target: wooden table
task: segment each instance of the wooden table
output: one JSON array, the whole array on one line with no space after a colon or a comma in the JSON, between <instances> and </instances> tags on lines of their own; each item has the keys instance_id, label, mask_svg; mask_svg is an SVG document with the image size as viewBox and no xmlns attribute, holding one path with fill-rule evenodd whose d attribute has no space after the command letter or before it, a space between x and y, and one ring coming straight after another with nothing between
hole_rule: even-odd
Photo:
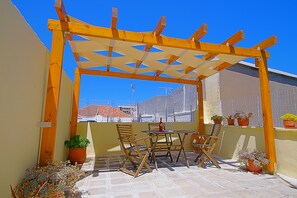
<instances>
[{"instance_id":1,"label":"wooden table","mask_svg":"<svg viewBox=\"0 0 297 198\"><path fill-rule=\"evenodd\" d=\"M155 152L158 145L158 140L160 135L170 135L177 134L179 140L179 144L169 145L164 145L165 150L163 150L168 152L168 148L169 150L170 151L179 151L176 161L177 162L178 162L181 152L183 152L187 167L189 168L189 163L187 158L186 153L184 149L184 144L186 136L190 133L194 133L196 131L190 130L165 130L161 132L157 130L145 130L141 132L143 132L146 133L152 137L151 145L152 149L151 148L152 155L153 161L154 159L156 169L158 169L156 157Z\"/></svg>"}]
</instances>

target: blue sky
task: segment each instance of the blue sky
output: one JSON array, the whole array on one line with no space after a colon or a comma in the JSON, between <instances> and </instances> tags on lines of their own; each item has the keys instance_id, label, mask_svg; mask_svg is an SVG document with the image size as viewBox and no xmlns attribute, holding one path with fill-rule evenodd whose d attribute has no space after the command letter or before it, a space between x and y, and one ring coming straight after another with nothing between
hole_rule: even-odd
<instances>
[{"instance_id":1,"label":"blue sky","mask_svg":"<svg viewBox=\"0 0 297 198\"><path fill-rule=\"evenodd\" d=\"M245 39L236 45L242 47L251 47L260 42L273 35L278 36L278 44L268 49L272 56L268 61L269 67L275 69L291 73L297 75L297 61L295 61L297 54L296 45L297 47L297 0L278 1L264 0L251 0L241 1L235 0L223 1L219 0L207 1L190 0L178 1L167 1L153 0L147 1L125 0L83 0L77 1L65 0L64 3L68 14L79 19L94 25L109 27L111 22L111 11L113 7L118 8L118 19L117 28L126 30L143 32L153 30L161 16L166 16L166 26L162 33L167 36L187 39L194 32L204 23L208 24L208 33L200 40L205 42L220 43L239 30L243 30L245 34ZM151 97L158 95L165 95L165 90L159 87L167 87L176 88L182 86L178 84L168 83L159 83L147 81L89 76L83 75L81 87L81 106L98 102L107 104L109 100L111 105L128 104L132 99L131 83L135 84L134 100L140 102ZM47 19L58 19L57 15L54 8L54 0L41 1L39 0L11 0L16 6L48 49L51 49L51 41L52 33L47 30ZM66 72L71 80L73 80L74 74L74 70L77 66L71 52L68 43L65 49L64 63L63 68Z\"/></svg>"}]
</instances>

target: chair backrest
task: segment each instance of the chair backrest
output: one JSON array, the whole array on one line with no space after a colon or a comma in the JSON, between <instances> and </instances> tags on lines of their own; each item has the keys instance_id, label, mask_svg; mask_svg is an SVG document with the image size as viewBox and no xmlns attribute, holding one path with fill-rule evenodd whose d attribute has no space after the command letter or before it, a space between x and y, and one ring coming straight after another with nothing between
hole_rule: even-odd
<instances>
[{"instance_id":1,"label":"chair backrest","mask_svg":"<svg viewBox=\"0 0 297 198\"><path fill-rule=\"evenodd\" d=\"M148 123L148 129L151 130L159 130L159 123ZM165 125L163 122L163 129L166 130Z\"/></svg>"},{"instance_id":2,"label":"chair backrest","mask_svg":"<svg viewBox=\"0 0 297 198\"><path fill-rule=\"evenodd\" d=\"M218 136L220 133L222 125L220 124L214 124L212 128L211 134L209 135L214 136Z\"/></svg>"},{"instance_id":3,"label":"chair backrest","mask_svg":"<svg viewBox=\"0 0 297 198\"><path fill-rule=\"evenodd\" d=\"M136 138L136 134L134 134L132 126L132 124L116 124L117 128L119 139L123 147L124 147L124 144L127 143L131 145L134 141Z\"/></svg>"}]
</instances>

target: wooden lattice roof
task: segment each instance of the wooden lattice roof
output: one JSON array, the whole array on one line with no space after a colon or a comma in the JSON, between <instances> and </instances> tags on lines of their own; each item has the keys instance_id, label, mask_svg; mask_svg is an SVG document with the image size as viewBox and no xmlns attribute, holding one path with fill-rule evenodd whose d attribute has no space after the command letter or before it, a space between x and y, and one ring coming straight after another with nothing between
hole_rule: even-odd
<instances>
[{"instance_id":1,"label":"wooden lattice roof","mask_svg":"<svg viewBox=\"0 0 297 198\"><path fill-rule=\"evenodd\" d=\"M62 2L58 0L55 5L60 21L54 20L49 20L49 29L52 30L56 29L65 31L78 66L82 74L88 74L129 78L163 81L190 84L197 84L197 80L202 80L247 58L252 57L254 58L261 57L263 52L268 59L269 53L264 49L276 43L276 37L272 37L258 44L251 48L243 48L234 46L237 42L241 41L244 37L243 31L239 31L220 44L215 44L198 41L207 33L207 25L203 24L188 40L168 37L161 34L166 24L165 17L162 16L155 29L151 33L133 32L122 30L116 28L118 16L117 9L113 8L112 13L111 27L109 28L94 26L74 18L67 15Z\"/></svg>"}]
</instances>

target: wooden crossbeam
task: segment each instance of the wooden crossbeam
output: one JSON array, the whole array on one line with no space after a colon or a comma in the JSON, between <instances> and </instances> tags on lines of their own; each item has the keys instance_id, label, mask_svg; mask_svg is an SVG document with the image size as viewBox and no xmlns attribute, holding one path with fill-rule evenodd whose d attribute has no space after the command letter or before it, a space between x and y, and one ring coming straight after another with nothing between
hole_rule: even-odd
<instances>
[{"instance_id":1,"label":"wooden crossbeam","mask_svg":"<svg viewBox=\"0 0 297 198\"><path fill-rule=\"evenodd\" d=\"M165 64L169 65L175 62L179 57L180 56L178 56L173 55L169 57ZM155 76L160 76L160 74L162 74L166 69L166 67L163 71L159 70L156 71Z\"/></svg>"},{"instance_id":2,"label":"wooden crossbeam","mask_svg":"<svg viewBox=\"0 0 297 198\"><path fill-rule=\"evenodd\" d=\"M243 39L244 39L244 32L241 30L239 31L233 35L223 42L222 41L222 45L232 46ZM201 58L204 60L209 60L213 58L219 54L217 53L209 53L207 54L203 57Z\"/></svg>"},{"instance_id":3,"label":"wooden crossbeam","mask_svg":"<svg viewBox=\"0 0 297 198\"><path fill-rule=\"evenodd\" d=\"M239 31L233 35L223 42L222 41L222 45L232 46L243 39L244 39L244 32L241 30ZM201 58L204 60L209 60L213 58L219 54L220 53L215 53L209 52L211 53L208 53ZM184 71L185 74L187 74L191 72L192 71L198 67L187 67Z\"/></svg>"},{"instance_id":4,"label":"wooden crossbeam","mask_svg":"<svg viewBox=\"0 0 297 198\"><path fill-rule=\"evenodd\" d=\"M109 46L108 53L108 57L112 57L113 47L111 46ZM110 66L108 63L107 67L107 71L110 71Z\"/></svg>"},{"instance_id":5,"label":"wooden crossbeam","mask_svg":"<svg viewBox=\"0 0 297 198\"><path fill-rule=\"evenodd\" d=\"M256 57L261 57L261 52L256 49L237 47L232 47L232 49L228 46L220 44L215 44L203 42L198 42L181 39L162 36L156 36L149 33L141 33L122 30L116 30L116 34L114 34L114 30L110 28L95 26L88 24L89 25L79 23L67 22L63 22L49 19L48 24L48 30L62 30L74 34L81 35L90 36L109 39L126 41L144 44L148 44L152 45L170 47L188 50L192 50L208 52L216 53L221 54L231 54L235 56ZM267 59L269 56L269 52L265 52Z\"/></svg>"},{"instance_id":6,"label":"wooden crossbeam","mask_svg":"<svg viewBox=\"0 0 297 198\"><path fill-rule=\"evenodd\" d=\"M166 18L163 16L162 16L159 21L154 30L152 33L153 34L156 36L160 36L161 32L162 32L166 25ZM149 44L147 44L144 49L145 52L149 52L151 49L153 45ZM137 60L135 66L135 68L139 68L143 61L144 60Z\"/></svg>"},{"instance_id":7,"label":"wooden crossbeam","mask_svg":"<svg viewBox=\"0 0 297 198\"><path fill-rule=\"evenodd\" d=\"M151 76L139 74L134 74L115 72L111 72L96 70L83 69L79 69L80 74L84 74L101 76L105 76L123 78L135 79L144 80L156 81L165 82L178 83L182 84L197 85L197 81L195 80L191 80L179 79L163 77Z\"/></svg>"},{"instance_id":8,"label":"wooden crossbeam","mask_svg":"<svg viewBox=\"0 0 297 198\"><path fill-rule=\"evenodd\" d=\"M264 50L267 48L271 47L273 45L277 44L277 38L276 36L272 36L267 39L263 41L252 47L253 49Z\"/></svg>"},{"instance_id":9,"label":"wooden crossbeam","mask_svg":"<svg viewBox=\"0 0 297 198\"><path fill-rule=\"evenodd\" d=\"M116 30L116 27L118 19L118 9L116 8L112 8L112 16L111 25L111 29ZM108 52L108 56L109 58L112 57L113 47L114 46L109 46ZM107 64L107 71L111 71L110 70L111 65L109 64Z\"/></svg>"},{"instance_id":10,"label":"wooden crossbeam","mask_svg":"<svg viewBox=\"0 0 297 198\"><path fill-rule=\"evenodd\" d=\"M199 41L207 32L208 30L207 24L202 24L198 30L190 36L189 40Z\"/></svg>"},{"instance_id":11,"label":"wooden crossbeam","mask_svg":"<svg viewBox=\"0 0 297 198\"><path fill-rule=\"evenodd\" d=\"M112 8L112 16L111 27L112 29L116 29L117 22L118 18L118 9L116 8Z\"/></svg>"},{"instance_id":12,"label":"wooden crossbeam","mask_svg":"<svg viewBox=\"0 0 297 198\"><path fill-rule=\"evenodd\" d=\"M70 19L67 14L66 10L64 6L64 4L62 0L56 0L54 6L57 14L60 20L60 21L65 22L69 22L70 20ZM72 34L70 33L66 33L66 36L67 40L71 41L75 39L74 38ZM79 57L78 53L74 53L73 51L73 55L76 61L79 61Z\"/></svg>"}]
</instances>

